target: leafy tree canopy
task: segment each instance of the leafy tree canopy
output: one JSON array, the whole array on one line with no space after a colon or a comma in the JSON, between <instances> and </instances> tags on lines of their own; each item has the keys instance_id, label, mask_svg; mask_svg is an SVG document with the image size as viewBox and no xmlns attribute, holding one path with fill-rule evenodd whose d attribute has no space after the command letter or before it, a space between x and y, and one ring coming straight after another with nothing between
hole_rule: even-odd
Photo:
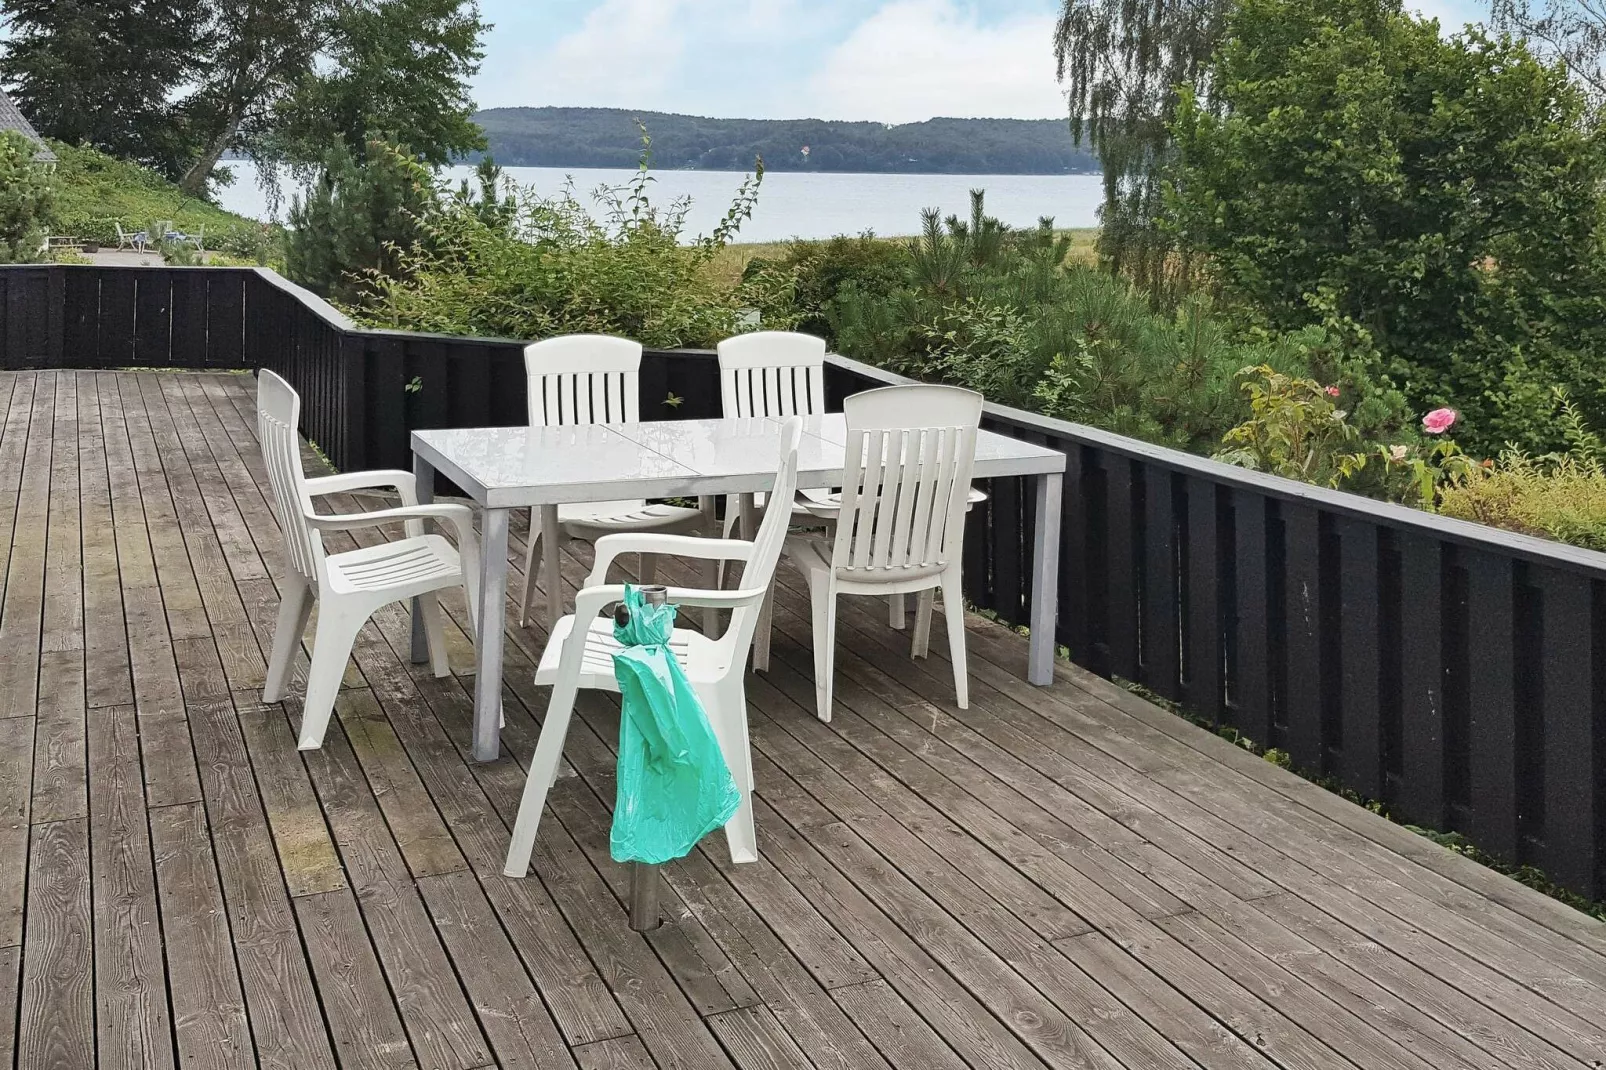
<instances>
[{"instance_id":1,"label":"leafy tree canopy","mask_svg":"<svg viewBox=\"0 0 1606 1070\"><path fill-rule=\"evenodd\" d=\"M1058 75L1067 92L1073 136L1096 150L1103 170L1105 193L1099 247L1101 255L1115 269L1128 272L1156 289L1163 288L1168 272L1177 266L1172 244L1154 223L1161 206L1159 176L1171 154L1168 127L1177 104L1179 87L1191 87L1198 103L1211 101L1211 64L1232 0L1063 0L1054 38Z\"/></svg>"},{"instance_id":2,"label":"leafy tree canopy","mask_svg":"<svg viewBox=\"0 0 1606 1070\"><path fill-rule=\"evenodd\" d=\"M170 97L184 78L204 20L201 0L129 3L112 0L3 0L0 13L11 33L0 56L0 75L23 112L42 135L76 145L84 144L172 174L185 165L186 148L174 125Z\"/></svg>"},{"instance_id":3,"label":"leafy tree canopy","mask_svg":"<svg viewBox=\"0 0 1606 1070\"><path fill-rule=\"evenodd\" d=\"M1537 61L1522 44L1473 32L1445 41L1436 23L1403 12L1397 0L1239 0L1212 73L1213 107L1184 89L1172 128L1177 155L1166 202L1166 226L1184 249L1205 255L1225 288L1279 330L1338 317L1368 332L1415 403L1455 405L1473 414L1467 431L1493 452L1507 439L1542 446L1553 384L1577 387L1579 405L1597 425L1606 423L1606 377L1596 360L1605 312L1599 246L1606 150L1582 96L1562 68Z\"/></svg>"},{"instance_id":4,"label":"leafy tree canopy","mask_svg":"<svg viewBox=\"0 0 1606 1070\"><path fill-rule=\"evenodd\" d=\"M1561 58L1575 78L1598 100L1606 97L1606 70L1602 67L1606 54L1606 5L1599 0L1491 0L1491 16L1495 26L1511 30L1528 40L1534 48Z\"/></svg>"},{"instance_id":5,"label":"leafy tree canopy","mask_svg":"<svg viewBox=\"0 0 1606 1070\"><path fill-rule=\"evenodd\" d=\"M434 164L482 145L466 90L482 56L478 41L485 28L474 0L226 0L114 3L103 0L0 0L0 13L12 28L0 72L42 134L73 144L83 144L158 168L191 195L203 194L224 154L242 152L268 167L286 163L312 172L336 141L360 157L372 133L404 141L423 159Z\"/></svg>"}]
</instances>

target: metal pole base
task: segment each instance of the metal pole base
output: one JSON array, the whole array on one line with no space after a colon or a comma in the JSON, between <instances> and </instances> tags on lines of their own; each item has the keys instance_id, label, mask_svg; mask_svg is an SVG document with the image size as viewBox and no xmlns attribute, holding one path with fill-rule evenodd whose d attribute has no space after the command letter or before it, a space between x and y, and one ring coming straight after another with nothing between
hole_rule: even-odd
<instances>
[{"instance_id":1,"label":"metal pole base","mask_svg":"<svg viewBox=\"0 0 1606 1070\"><path fill-rule=\"evenodd\" d=\"M652 931L663 922L658 901L659 878L658 866L637 862L631 864L630 925L633 930L640 932ZM664 585L644 584L639 588L646 604L661 605L666 601L667 589Z\"/></svg>"},{"instance_id":2,"label":"metal pole base","mask_svg":"<svg viewBox=\"0 0 1606 1070\"><path fill-rule=\"evenodd\" d=\"M658 900L659 874L657 865L631 862L630 915L630 927L637 932L646 932L657 928L662 921Z\"/></svg>"}]
</instances>

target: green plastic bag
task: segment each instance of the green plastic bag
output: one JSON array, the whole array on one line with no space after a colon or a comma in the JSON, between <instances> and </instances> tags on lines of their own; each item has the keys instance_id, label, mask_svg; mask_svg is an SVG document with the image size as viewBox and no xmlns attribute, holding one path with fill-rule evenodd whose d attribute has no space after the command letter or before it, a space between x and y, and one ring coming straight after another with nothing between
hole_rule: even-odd
<instances>
[{"instance_id":1,"label":"green plastic bag","mask_svg":"<svg viewBox=\"0 0 1606 1070\"><path fill-rule=\"evenodd\" d=\"M640 590L627 584L623 601L630 618L624 626L615 623L614 636L625 648L613 655L615 675L621 691L622 711L616 797L610 845L614 861L658 864L685 856L705 834L727 823L739 807L740 796L702 705L667 645L678 607L648 604Z\"/></svg>"}]
</instances>

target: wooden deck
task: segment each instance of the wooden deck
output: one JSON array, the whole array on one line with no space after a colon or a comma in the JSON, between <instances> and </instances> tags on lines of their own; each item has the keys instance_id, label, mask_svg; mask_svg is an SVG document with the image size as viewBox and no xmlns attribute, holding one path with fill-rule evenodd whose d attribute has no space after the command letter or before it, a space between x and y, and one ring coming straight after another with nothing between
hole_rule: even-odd
<instances>
[{"instance_id":1,"label":"wooden deck","mask_svg":"<svg viewBox=\"0 0 1606 1070\"><path fill-rule=\"evenodd\" d=\"M871 603L844 616L835 722L813 719L806 609L794 574L779 589L774 670L750 684L762 862L732 868L721 839L665 871L671 922L645 938L627 928L622 870L606 856L617 707L601 695L585 698L567 752L577 771L555 789L530 880L506 880L499 871L544 696L529 681L544 635L508 624L506 758L484 766L467 761L471 704L463 677L436 681L406 662L406 617L396 606L363 632L325 749L303 756L293 746L298 707L260 704L280 548L252 435L251 380L240 376L86 372L0 375L0 1058L15 1068L359 1068L1054 1067L1573 1068L1606 1066L1606 927L1432 845L1074 668L1046 691L1020 682L1026 644L980 619L970 625L973 709L955 710L939 621L930 662L914 662ZM587 547L575 545L564 579L583 577ZM453 664L472 665L460 630Z\"/></svg>"}]
</instances>

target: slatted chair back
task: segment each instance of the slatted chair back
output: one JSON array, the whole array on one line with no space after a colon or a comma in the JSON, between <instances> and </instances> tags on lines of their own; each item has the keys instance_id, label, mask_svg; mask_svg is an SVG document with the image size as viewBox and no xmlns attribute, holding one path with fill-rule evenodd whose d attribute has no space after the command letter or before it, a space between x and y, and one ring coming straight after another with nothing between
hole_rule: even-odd
<instances>
[{"instance_id":1,"label":"slatted chair back","mask_svg":"<svg viewBox=\"0 0 1606 1070\"><path fill-rule=\"evenodd\" d=\"M814 336L794 332L760 331L728 338L717 345L720 369L723 413L726 417L783 417L820 414L825 411L823 372L826 341Z\"/></svg>"},{"instance_id":2,"label":"slatted chair back","mask_svg":"<svg viewBox=\"0 0 1606 1070\"><path fill-rule=\"evenodd\" d=\"M301 462L298 430L300 402L299 395L286 381L273 372L263 369L258 373L258 426L259 442L274 498L274 512L284 537L288 564L303 579L315 585L321 573L324 553L320 534L304 518L313 509Z\"/></svg>"},{"instance_id":3,"label":"slatted chair back","mask_svg":"<svg viewBox=\"0 0 1606 1070\"><path fill-rule=\"evenodd\" d=\"M639 420L639 371L642 355L642 344L628 339L605 335L582 334L556 337L527 345L524 352L527 375L529 419L531 426L565 426L604 423L635 422Z\"/></svg>"},{"instance_id":4,"label":"slatted chair back","mask_svg":"<svg viewBox=\"0 0 1606 1070\"><path fill-rule=\"evenodd\" d=\"M959 553L983 399L979 393L949 386L909 385L869 390L847 398L844 407L847 432L844 484L831 564L838 579L867 583L890 583L940 574Z\"/></svg>"}]
</instances>

